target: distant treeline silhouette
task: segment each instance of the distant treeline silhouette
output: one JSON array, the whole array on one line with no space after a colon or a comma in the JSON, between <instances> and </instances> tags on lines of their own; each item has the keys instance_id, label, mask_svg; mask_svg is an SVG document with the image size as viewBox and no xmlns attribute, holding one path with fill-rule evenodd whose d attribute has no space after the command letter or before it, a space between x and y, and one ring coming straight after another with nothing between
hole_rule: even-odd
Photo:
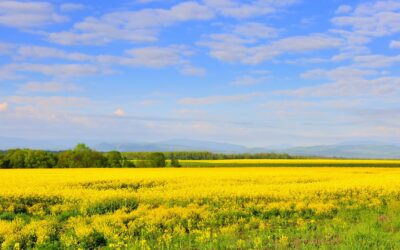
<instances>
[{"instance_id":1,"label":"distant treeline silhouette","mask_svg":"<svg viewBox=\"0 0 400 250\"><path fill-rule=\"evenodd\" d=\"M19 168L112 168L155 167L167 167L167 161L170 167L181 167L179 160L210 160L233 159L285 159L300 158L291 156L287 154L268 153L246 154L228 154L205 152L166 152L162 153L158 152L126 152L122 153L117 151L104 152L100 152L93 150L84 144L78 144L74 149L65 151L55 152L42 150L24 149L12 149L5 151L0 151L0 168L6 169Z\"/></svg>"},{"instance_id":2,"label":"distant treeline silhouette","mask_svg":"<svg viewBox=\"0 0 400 250\"><path fill-rule=\"evenodd\" d=\"M291 156L285 153L258 153L252 154L248 153L238 154L231 154L215 153L204 151L183 151L181 152L165 152L163 153L167 159L174 158L181 160L212 160L235 159L292 159L303 158L305 157ZM151 152L125 152L121 154L128 159L133 160L146 158Z\"/></svg>"},{"instance_id":3,"label":"distant treeline silhouette","mask_svg":"<svg viewBox=\"0 0 400 250\"><path fill-rule=\"evenodd\" d=\"M118 151L114 151L103 153L91 149L84 144L78 144L74 149L60 152L53 152L41 150L23 149L13 149L1 152L0 153L0 168L6 169L21 168L121 168L144 167L166 167L166 159L163 153L153 153L149 154L144 158L133 161L129 160Z\"/></svg>"}]
</instances>

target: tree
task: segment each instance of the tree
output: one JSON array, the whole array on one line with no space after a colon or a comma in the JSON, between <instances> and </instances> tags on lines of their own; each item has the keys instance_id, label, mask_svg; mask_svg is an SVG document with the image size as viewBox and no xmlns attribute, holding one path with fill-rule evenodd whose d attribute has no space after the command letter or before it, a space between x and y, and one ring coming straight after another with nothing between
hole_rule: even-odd
<instances>
[{"instance_id":1,"label":"tree","mask_svg":"<svg viewBox=\"0 0 400 250\"><path fill-rule=\"evenodd\" d=\"M77 144L73 150L73 151L78 152L90 152L93 150L91 149L87 146L87 145L83 143L78 143L80 144Z\"/></svg>"},{"instance_id":2,"label":"tree","mask_svg":"<svg viewBox=\"0 0 400 250\"><path fill-rule=\"evenodd\" d=\"M103 168L108 166L108 162L106 157L101 153L94 151L88 147L84 144L79 144L72 150L65 151L59 154L59 159L57 167L64 168Z\"/></svg>"},{"instance_id":3,"label":"tree","mask_svg":"<svg viewBox=\"0 0 400 250\"><path fill-rule=\"evenodd\" d=\"M2 153L0 153L0 168L4 169L5 168L9 168L9 162L7 158L6 160L6 155Z\"/></svg>"},{"instance_id":4,"label":"tree","mask_svg":"<svg viewBox=\"0 0 400 250\"><path fill-rule=\"evenodd\" d=\"M164 154L162 153L156 152L154 153L150 153L148 156L147 163L149 167L153 167L158 168L167 166L166 165L166 159Z\"/></svg>"},{"instance_id":5,"label":"tree","mask_svg":"<svg viewBox=\"0 0 400 250\"><path fill-rule=\"evenodd\" d=\"M121 168L123 163L123 159L121 153L117 151L111 151L105 154L106 159L107 157L108 167L115 168Z\"/></svg>"},{"instance_id":6,"label":"tree","mask_svg":"<svg viewBox=\"0 0 400 250\"><path fill-rule=\"evenodd\" d=\"M13 150L9 150L6 155L6 158L8 161L9 168L24 168L26 167L25 162L27 151L22 149L11 149Z\"/></svg>"},{"instance_id":7,"label":"tree","mask_svg":"<svg viewBox=\"0 0 400 250\"><path fill-rule=\"evenodd\" d=\"M177 159L173 153L172 153L170 158L171 162L171 167L181 167L181 166L178 159Z\"/></svg>"},{"instance_id":8,"label":"tree","mask_svg":"<svg viewBox=\"0 0 400 250\"><path fill-rule=\"evenodd\" d=\"M125 159L124 159L122 163L122 167L125 168L134 168L136 167L134 163L132 161Z\"/></svg>"},{"instance_id":9,"label":"tree","mask_svg":"<svg viewBox=\"0 0 400 250\"><path fill-rule=\"evenodd\" d=\"M25 167L28 168L52 168L56 166L57 164L57 158L55 154L49 152L38 150L28 150L25 155Z\"/></svg>"}]
</instances>

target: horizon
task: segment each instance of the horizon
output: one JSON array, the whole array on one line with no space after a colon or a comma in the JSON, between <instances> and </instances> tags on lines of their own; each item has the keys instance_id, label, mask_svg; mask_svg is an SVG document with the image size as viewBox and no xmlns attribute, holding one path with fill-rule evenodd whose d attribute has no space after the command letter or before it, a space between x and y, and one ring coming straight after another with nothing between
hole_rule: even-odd
<instances>
[{"instance_id":1,"label":"horizon","mask_svg":"<svg viewBox=\"0 0 400 250\"><path fill-rule=\"evenodd\" d=\"M400 1L336 1L322 2L294 0L249 0L238 3L231 0L166 1L144 0L111 2L79 1L54 1L0 1L0 137L33 141L58 142L62 145L81 142L159 142L178 138L243 145L250 148L280 145L304 146L335 145L347 142L379 142L390 145L400 141L400 37Z\"/></svg>"},{"instance_id":2,"label":"horizon","mask_svg":"<svg viewBox=\"0 0 400 250\"><path fill-rule=\"evenodd\" d=\"M296 148L329 147L363 146L373 146L378 148L387 146L400 147L400 143L398 142L373 140L354 140L342 141L330 144L267 144L256 146L252 146L242 143L232 143L214 140L207 140L184 138L174 138L162 140L147 141L133 140L108 140L96 139L78 140L72 139L60 141L58 138L48 139L33 139L17 137L0 136L0 150L6 150L20 148L47 150L65 150L70 149L81 143L88 145L93 148L97 148L103 145L117 146L126 145L124 146L133 145L160 145L183 146L189 147L190 143L193 142L196 146L204 144L208 147L214 147L218 145L222 148L228 146L236 146L245 148L249 150L262 149L266 152L273 150L283 150Z\"/></svg>"}]
</instances>

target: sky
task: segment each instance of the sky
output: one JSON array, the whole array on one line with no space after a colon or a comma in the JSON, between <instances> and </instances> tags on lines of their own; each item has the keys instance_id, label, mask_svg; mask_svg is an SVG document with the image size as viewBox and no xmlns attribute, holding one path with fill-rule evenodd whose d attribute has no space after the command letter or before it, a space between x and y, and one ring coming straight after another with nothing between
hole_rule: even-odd
<instances>
[{"instance_id":1,"label":"sky","mask_svg":"<svg viewBox=\"0 0 400 250\"><path fill-rule=\"evenodd\" d=\"M21 138L33 140L124 142L152 142L180 138L224 142L252 146L289 145L299 146L332 144L361 141L375 141L396 144L400 139L400 1L350 1L338 0L322 1L300 0L208 0L186 1L163 0L79 1L18 1L0 0L0 137Z\"/></svg>"}]
</instances>

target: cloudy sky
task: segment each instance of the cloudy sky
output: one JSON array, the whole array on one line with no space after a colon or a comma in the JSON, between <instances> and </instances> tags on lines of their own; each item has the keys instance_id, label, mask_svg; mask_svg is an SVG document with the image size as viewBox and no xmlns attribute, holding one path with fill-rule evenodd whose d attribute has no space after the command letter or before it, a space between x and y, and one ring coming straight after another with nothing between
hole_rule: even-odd
<instances>
[{"instance_id":1,"label":"cloudy sky","mask_svg":"<svg viewBox=\"0 0 400 250\"><path fill-rule=\"evenodd\" d=\"M388 142L400 142L400 1L348 1L340 0L322 1L300 0L214 0L180 1L169 0L79 1L0 1L0 136L30 139L73 140L79 141L92 140L111 142L155 141L177 138L197 139L236 143L249 146L330 144L366 140Z\"/></svg>"}]
</instances>

